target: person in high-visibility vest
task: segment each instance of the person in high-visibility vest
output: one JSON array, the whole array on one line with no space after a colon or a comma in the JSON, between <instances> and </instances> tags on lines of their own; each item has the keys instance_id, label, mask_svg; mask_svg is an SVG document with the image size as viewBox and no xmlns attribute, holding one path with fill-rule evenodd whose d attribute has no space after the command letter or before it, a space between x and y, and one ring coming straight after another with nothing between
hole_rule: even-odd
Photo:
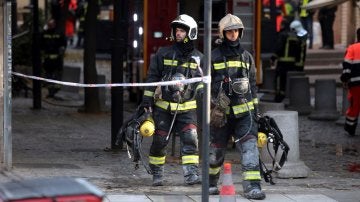
<instances>
[{"instance_id":1,"label":"person in high-visibility vest","mask_svg":"<svg viewBox=\"0 0 360 202\"><path fill-rule=\"evenodd\" d=\"M347 48L343 63L343 71L340 78L343 83L343 87L348 90L347 98L350 104L346 112L346 119L344 127L345 131L347 131L349 135L354 136L355 134L356 127L358 123L358 118L360 111L360 28L358 28L356 34L357 32L357 42L351 45Z\"/></svg>"},{"instance_id":2,"label":"person in high-visibility vest","mask_svg":"<svg viewBox=\"0 0 360 202\"><path fill-rule=\"evenodd\" d=\"M224 162L228 142L233 136L241 161L243 176L242 184L245 197L249 199L265 199L265 194L261 188L261 178L259 160L259 152L257 146L258 125L256 119L258 108L258 103L256 81L256 69L254 60L251 54L241 46L240 40L242 37L245 29L241 19L232 14L228 14L219 21L219 41L220 45L212 51L211 58L211 74L212 80L211 87L212 107L211 111L209 165L209 194L220 194L217 185L219 179L221 166Z\"/></svg>"},{"instance_id":3,"label":"person in high-visibility vest","mask_svg":"<svg viewBox=\"0 0 360 202\"><path fill-rule=\"evenodd\" d=\"M308 37L309 41L308 48L311 49L312 49L313 45L313 16L315 12L314 10L307 10L303 7L306 6L309 2L310 4L311 0L300 0L299 13L300 20L304 28L308 33Z\"/></svg>"},{"instance_id":4,"label":"person in high-visibility vest","mask_svg":"<svg viewBox=\"0 0 360 202\"><path fill-rule=\"evenodd\" d=\"M197 127L197 105L196 98L202 91L203 83L194 83L186 84L181 83L174 85L161 86L161 96L155 96L156 86L145 87L141 106L148 110L153 110L153 117L156 129L154 134L149 156L149 164L153 177L153 186L164 186L164 167L166 156L166 147L169 141L170 134L178 134L180 137L182 164L185 184L191 185L200 183L198 166L199 162L198 140ZM194 42L197 38L198 32L198 27L196 22L190 15L182 14L171 22L171 37L174 41L174 45L160 48L151 60L148 72L147 82L152 82L182 80L201 76L203 59L203 54L195 48Z\"/></svg>"},{"instance_id":5,"label":"person in high-visibility vest","mask_svg":"<svg viewBox=\"0 0 360 202\"><path fill-rule=\"evenodd\" d=\"M54 19L50 19L47 23L47 29L42 33L40 43L40 47L42 51L43 65L44 70L46 78L51 79L58 80L62 80L63 62L64 54L66 46L66 39L65 35L59 32L56 28L56 23ZM47 83L48 93L47 97L54 98L55 94L60 90L60 86L57 84Z\"/></svg>"}]
</instances>

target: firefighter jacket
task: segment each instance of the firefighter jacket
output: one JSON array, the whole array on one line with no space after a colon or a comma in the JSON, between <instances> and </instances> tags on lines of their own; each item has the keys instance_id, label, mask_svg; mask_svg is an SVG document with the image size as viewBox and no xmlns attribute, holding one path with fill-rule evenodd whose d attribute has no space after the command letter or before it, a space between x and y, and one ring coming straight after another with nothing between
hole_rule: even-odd
<instances>
[{"instance_id":1,"label":"firefighter jacket","mask_svg":"<svg viewBox=\"0 0 360 202\"><path fill-rule=\"evenodd\" d=\"M236 47L232 47L228 46L224 41L219 47L215 48L212 52L211 70L212 84L211 90L212 98L218 97L220 91L223 90L230 99L230 103L226 110L226 114L237 118L242 116L246 113L255 109L256 111L258 105L256 79L256 71L255 64L253 58L250 53L242 48L240 44ZM243 78L249 78L249 88L247 93L241 95L233 91L232 85L236 80Z\"/></svg>"},{"instance_id":2,"label":"firefighter jacket","mask_svg":"<svg viewBox=\"0 0 360 202\"><path fill-rule=\"evenodd\" d=\"M307 33L306 35L300 37L299 35L298 38L298 43L297 48L298 46L299 51L297 51L297 55L295 57L295 63L296 71L303 71L304 69L305 62L306 58L307 46L306 42L308 37Z\"/></svg>"},{"instance_id":3,"label":"firefighter jacket","mask_svg":"<svg viewBox=\"0 0 360 202\"><path fill-rule=\"evenodd\" d=\"M43 52L43 58L46 60L54 60L62 58L66 45L66 39L64 35L58 32L54 29L48 29L50 30L45 30L42 34L41 39L41 43L40 45Z\"/></svg>"},{"instance_id":4,"label":"firefighter jacket","mask_svg":"<svg viewBox=\"0 0 360 202\"><path fill-rule=\"evenodd\" d=\"M355 86L359 86L360 84L360 42L358 42L348 47L344 58L343 65L343 71L341 77L341 81L343 82L347 82L349 87Z\"/></svg>"},{"instance_id":5,"label":"firefighter jacket","mask_svg":"<svg viewBox=\"0 0 360 202\"><path fill-rule=\"evenodd\" d=\"M277 60L278 62L278 66L286 66L290 68L294 67L294 66L296 62L296 58L300 55L301 55L301 42L297 35L293 32L289 30L284 30L279 33L274 56Z\"/></svg>"},{"instance_id":6,"label":"firefighter jacket","mask_svg":"<svg viewBox=\"0 0 360 202\"><path fill-rule=\"evenodd\" d=\"M163 47L159 49L155 55L151 59L147 78L147 82L169 81L173 79L174 74L179 73L183 75L185 79L197 77L200 77L202 72L201 68L203 59L203 54L196 49L187 54L183 54L175 43L173 46ZM159 98L156 99L154 104L154 98L156 87L151 86L144 88L143 105L153 106L153 103L156 107L166 111L173 112L177 110L179 113L197 109L196 100L196 95L202 90L203 84L201 83L191 83L184 86L184 90L180 92L181 98L180 100L174 99L174 93L177 94L172 90L172 86L161 86L161 92Z\"/></svg>"}]
</instances>

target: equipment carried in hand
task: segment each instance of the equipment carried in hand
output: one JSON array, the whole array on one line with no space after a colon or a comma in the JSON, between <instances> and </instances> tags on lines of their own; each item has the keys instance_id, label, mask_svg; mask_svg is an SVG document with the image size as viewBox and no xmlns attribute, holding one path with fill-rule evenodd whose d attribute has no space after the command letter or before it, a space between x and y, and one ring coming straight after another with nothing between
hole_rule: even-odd
<instances>
[{"instance_id":1,"label":"equipment carried in hand","mask_svg":"<svg viewBox=\"0 0 360 202\"><path fill-rule=\"evenodd\" d=\"M133 162L135 162L135 169L139 169L139 160L143 164L147 172L151 175L151 170L148 166L148 164L144 162L145 160L142 148L142 143L143 137L149 137L154 134L155 128L154 122L152 116L152 112L149 110L145 110L143 107L139 106L136 111L128 120L124 122L123 126L121 127L117 136L117 145L122 144L123 140L127 141L126 142L127 150L129 158L133 158Z\"/></svg>"},{"instance_id":2,"label":"equipment carried in hand","mask_svg":"<svg viewBox=\"0 0 360 202\"><path fill-rule=\"evenodd\" d=\"M260 158L260 171L263 176L265 181L271 184L275 184L272 177L272 172L276 172L280 170L283 166L287 158L288 152L290 149L287 143L284 141L283 136L274 119L268 116L260 116L258 119L258 147L262 147L267 145L267 149L272 160L272 166L273 168L269 170L265 165ZM276 155L280 147L283 152L279 162L276 162ZM273 156L268 145L271 143L273 144L274 155ZM264 136L264 135L266 135L266 141Z\"/></svg>"}]
</instances>

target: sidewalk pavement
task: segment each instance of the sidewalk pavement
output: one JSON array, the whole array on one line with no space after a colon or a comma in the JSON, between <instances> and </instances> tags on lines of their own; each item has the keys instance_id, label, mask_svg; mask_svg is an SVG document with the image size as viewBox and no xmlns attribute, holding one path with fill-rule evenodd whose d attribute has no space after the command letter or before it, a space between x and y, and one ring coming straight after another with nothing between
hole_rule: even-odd
<instances>
[{"instance_id":1,"label":"sidewalk pavement","mask_svg":"<svg viewBox=\"0 0 360 202\"><path fill-rule=\"evenodd\" d=\"M201 185L187 186L183 184L182 170L177 147L175 157L168 156L165 170L166 187L151 187L151 176L147 174L143 166L136 170L125 149L118 151L113 151L109 149L111 135L111 119L109 112L97 114L84 114L77 111L81 105L81 101L69 101L43 100L42 110L32 110L32 99L18 97L13 99L12 119L13 151L13 169L9 171L1 171L0 176L0 182L4 182L31 178L63 176L83 178L94 184L107 195L106 200L110 202L121 201L201 201ZM297 179L275 179L276 185L271 185L263 181L263 189L267 195L266 201L274 201L278 202L293 201L334 201L347 202L360 201L360 173L352 173L343 175L344 170L338 170L337 166L321 169L321 164L319 170L313 170L309 177ZM229 150L225 160L233 163L233 180L237 196L237 201L248 201L241 196L242 193L240 163L235 151ZM136 107L133 103L126 103L124 109L124 116L128 117ZM147 153L152 139L147 137L144 141L144 151ZM219 196L210 196L210 201L218 201ZM311 149L311 142L304 142L304 147ZM319 153L320 164L327 161L327 157L322 160ZM319 125L319 121L313 124L326 128L330 127ZM310 126L311 130L315 131L317 126ZM336 162L341 163L340 159Z\"/></svg>"}]
</instances>

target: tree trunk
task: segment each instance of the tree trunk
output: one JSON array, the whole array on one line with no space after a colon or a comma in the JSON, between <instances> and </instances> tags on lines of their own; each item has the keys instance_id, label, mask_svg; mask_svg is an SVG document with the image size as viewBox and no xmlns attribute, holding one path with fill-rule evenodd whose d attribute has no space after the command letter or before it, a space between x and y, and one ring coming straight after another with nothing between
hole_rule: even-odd
<instances>
[{"instance_id":1,"label":"tree trunk","mask_svg":"<svg viewBox=\"0 0 360 202\"><path fill-rule=\"evenodd\" d=\"M89 0L88 5L87 12L85 18L85 26L84 49L84 82L87 84L92 84L97 83L97 74L95 54L96 54L96 26L98 10L98 0ZM99 88L85 88L85 105L84 112L89 113L97 113L101 111L100 103L99 98Z\"/></svg>"}]
</instances>

